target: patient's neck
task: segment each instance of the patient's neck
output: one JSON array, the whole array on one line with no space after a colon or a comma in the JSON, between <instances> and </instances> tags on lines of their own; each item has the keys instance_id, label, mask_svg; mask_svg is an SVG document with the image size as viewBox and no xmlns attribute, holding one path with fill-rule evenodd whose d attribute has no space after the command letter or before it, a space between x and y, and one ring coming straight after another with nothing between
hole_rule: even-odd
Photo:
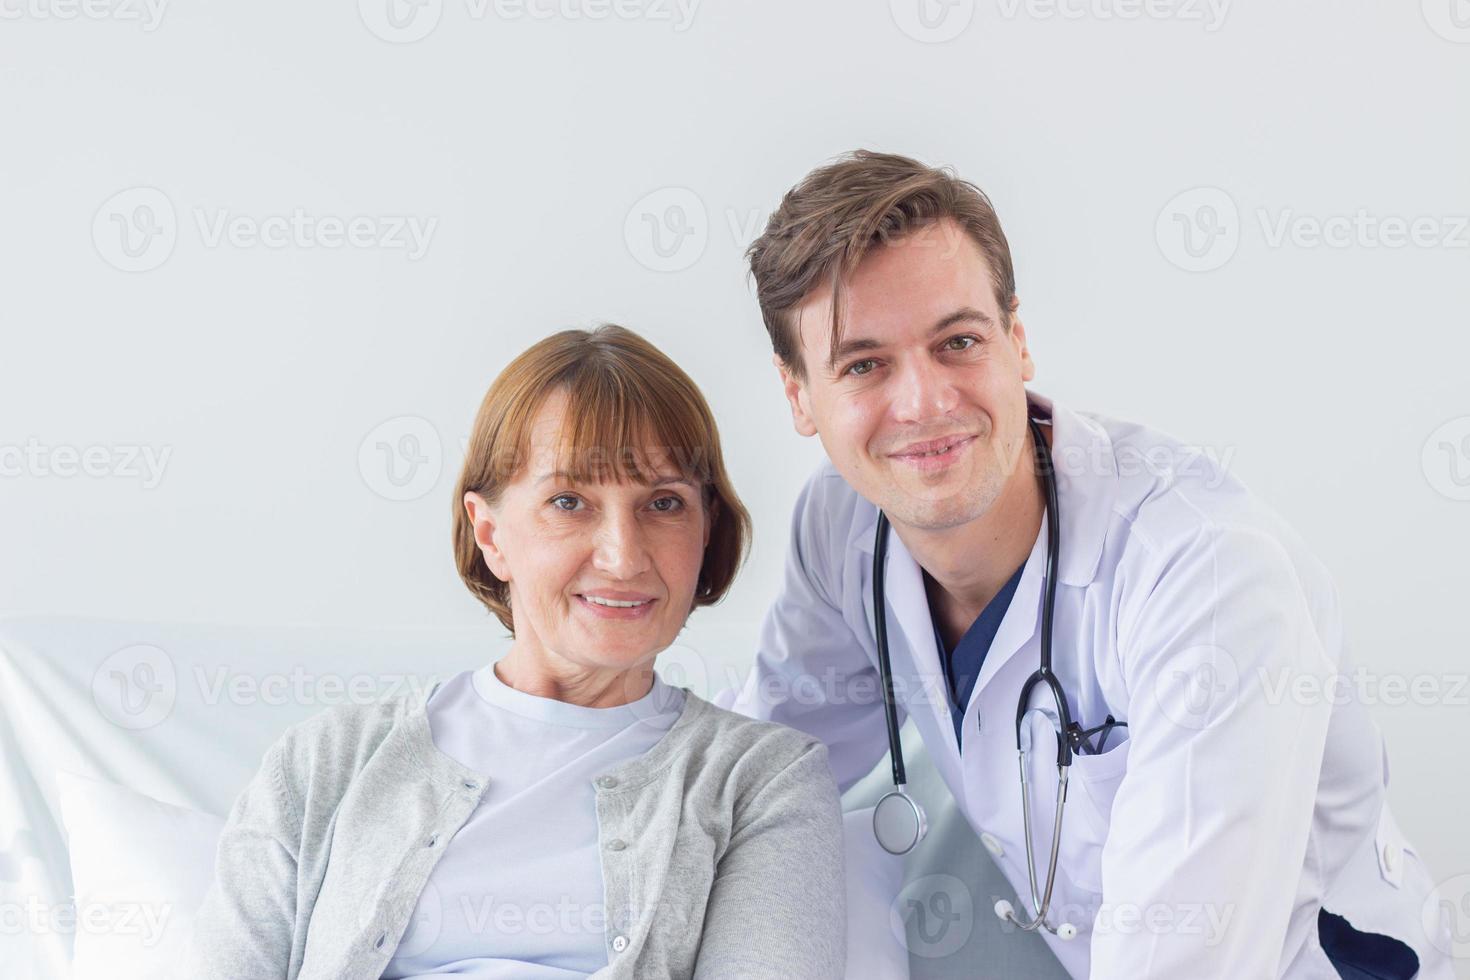
<instances>
[{"instance_id":1,"label":"patient's neck","mask_svg":"<svg viewBox=\"0 0 1470 980\"><path fill-rule=\"evenodd\" d=\"M651 659L631 667L588 665L544 648L541 644L518 637L507 654L493 665L493 670L502 683L523 693L587 707L604 708L627 704L648 695L653 683L653 663Z\"/></svg>"}]
</instances>

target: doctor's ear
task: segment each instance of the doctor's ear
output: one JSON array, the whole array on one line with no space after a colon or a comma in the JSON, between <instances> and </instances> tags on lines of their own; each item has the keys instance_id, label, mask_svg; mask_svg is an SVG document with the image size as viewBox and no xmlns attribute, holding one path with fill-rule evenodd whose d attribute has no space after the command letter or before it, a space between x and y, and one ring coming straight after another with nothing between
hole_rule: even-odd
<instances>
[{"instance_id":1,"label":"doctor's ear","mask_svg":"<svg viewBox=\"0 0 1470 980\"><path fill-rule=\"evenodd\" d=\"M511 577L505 556L496 543L495 536L497 521L495 510L478 492L470 491L464 494L463 504L477 544L489 569L495 577L506 583L510 583Z\"/></svg>"},{"instance_id":2,"label":"doctor's ear","mask_svg":"<svg viewBox=\"0 0 1470 980\"><path fill-rule=\"evenodd\" d=\"M772 361L779 373L784 391L791 409L794 428L800 435L809 437L815 435L817 431L810 408L809 396L802 380L796 376L793 370L777 355L773 354Z\"/></svg>"},{"instance_id":3,"label":"doctor's ear","mask_svg":"<svg viewBox=\"0 0 1470 980\"><path fill-rule=\"evenodd\" d=\"M1028 348L1025 327L1018 313L1019 305L1019 297L1013 294L1009 306L1009 335L1016 348L1021 367L1021 380L1028 382L1034 379L1036 372L1036 366Z\"/></svg>"}]
</instances>

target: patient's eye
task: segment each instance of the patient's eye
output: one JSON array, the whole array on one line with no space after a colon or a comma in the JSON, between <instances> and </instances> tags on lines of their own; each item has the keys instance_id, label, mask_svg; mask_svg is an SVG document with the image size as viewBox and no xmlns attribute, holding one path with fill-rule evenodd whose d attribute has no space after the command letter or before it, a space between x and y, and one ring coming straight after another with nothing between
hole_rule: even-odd
<instances>
[{"instance_id":1,"label":"patient's eye","mask_svg":"<svg viewBox=\"0 0 1470 980\"><path fill-rule=\"evenodd\" d=\"M844 374L848 376L861 376L871 372L876 366L876 361L870 358L857 361L850 365L845 369Z\"/></svg>"},{"instance_id":2,"label":"patient's eye","mask_svg":"<svg viewBox=\"0 0 1470 980\"><path fill-rule=\"evenodd\" d=\"M650 505L655 511L662 513L677 513L685 508L685 503L679 496L670 494L656 498Z\"/></svg>"},{"instance_id":3,"label":"patient's eye","mask_svg":"<svg viewBox=\"0 0 1470 980\"><path fill-rule=\"evenodd\" d=\"M567 512L573 512L579 509L582 500L574 494L564 493L551 498L549 502L556 509Z\"/></svg>"}]
</instances>

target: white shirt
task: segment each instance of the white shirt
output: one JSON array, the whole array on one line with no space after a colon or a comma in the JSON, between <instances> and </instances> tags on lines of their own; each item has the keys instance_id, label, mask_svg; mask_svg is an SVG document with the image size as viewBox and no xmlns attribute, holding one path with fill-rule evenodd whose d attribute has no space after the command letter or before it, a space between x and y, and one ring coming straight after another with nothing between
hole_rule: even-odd
<instances>
[{"instance_id":1,"label":"white shirt","mask_svg":"<svg viewBox=\"0 0 1470 980\"><path fill-rule=\"evenodd\" d=\"M449 680L429 699L427 710L434 746L464 766L491 775L483 798L458 833L449 841L418 900L414 915L383 975L384 980L450 977L483 980L567 980L588 976L608 963L594 781L603 773L648 751L673 725L683 708L684 692L655 678L651 691L636 702L609 708L591 708L527 694L508 687L488 665Z\"/></svg>"},{"instance_id":2,"label":"white shirt","mask_svg":"<svg viewBox=\"0 0 1470 980\"><path fill-rule=\"evenodd\" d=\"M1351 671L1338 596L1326 569L1282 518L1252 494L1210 454L1137 424L1070 409L1028 390L1033 415L1051 416L1061 531L1052 656L1074 719L1091 728L1110 714L1126 722L1100 754L1073 758L1051 923L1072 922L1080 933L1070 943L1042 933L1063 965L1077 977L1334 977L1318 941L1317 916L1323 906L1365 929L1399 938L1419 954L1422 980L1449 976L1447 924L1419 921L1430 902L1434 880L1399 831L1385 802L1386 748L1363 700L1339 695ZM878 512L827 463L809 480L795 508L784 582L762 628L759 657L733 709L790 725L823 739L842 789L869 772L887 750L872 608L873 538ZM1024 912L1031 907L1016 752L1016 704L1024 681L1037 667L1048 521L1044 520L965 710L963 747L957 744L921 568L892 532L885 576L894 691L960 808L1019 896L1003 896ZM1056 780L1054 751L1029 757L1038 876L1045 872ZM975 895L980 915L994 900Z\"/></svg>"}]
</instances>

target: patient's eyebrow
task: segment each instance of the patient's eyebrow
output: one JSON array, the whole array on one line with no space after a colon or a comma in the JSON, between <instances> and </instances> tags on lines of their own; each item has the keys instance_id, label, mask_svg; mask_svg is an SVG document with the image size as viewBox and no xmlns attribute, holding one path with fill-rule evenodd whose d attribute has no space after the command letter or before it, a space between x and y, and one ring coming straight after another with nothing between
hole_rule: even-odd
<instances>
[{"instance_id":1,"label":"patient's eyebrow","mask_svg":"<svg viewBox=\"0 0 1470 980\"><path fill-rule=\"evenodd\" d=\"M966 306L958 309L943 317L930 328L929 334L931 338L960 323L973 322L985 326L991 326L995 321L987 314L974 308ZM845 338L834 350L828 362L828 368L835 368L838 363L857 353L879 349L884 345L874 338L855 337Z\"/></svg>"},{"instance_id":2,"label":"patient's eyebrow","mask_svg":"<svg viewBox=\"0 0 1470 980\"><path fill-rule=\"evenodd\" d=\"M535 482L538 486L545 483L554 482L576 483L581 481L571 472L563 470L557 470L540 475ZM694 490L699 489L699 484L679 474L668 474L660 477L651 482L650 486L661 486L673 484L683 484Z\"/></svg>"}]
</instances>

